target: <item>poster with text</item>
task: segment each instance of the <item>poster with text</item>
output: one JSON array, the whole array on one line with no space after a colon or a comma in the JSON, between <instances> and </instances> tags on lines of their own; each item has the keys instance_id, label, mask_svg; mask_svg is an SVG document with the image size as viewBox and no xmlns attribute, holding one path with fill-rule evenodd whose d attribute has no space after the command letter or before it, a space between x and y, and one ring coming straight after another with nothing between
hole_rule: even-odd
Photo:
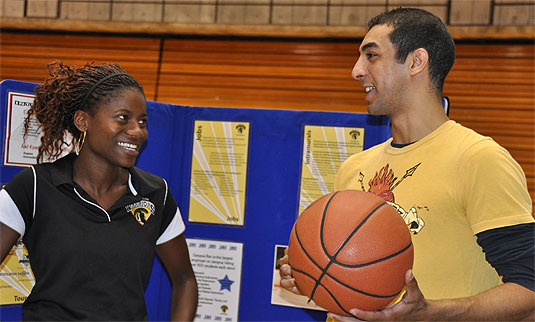
<instances>
[{"instance_id":1,"label":"poster with text","mask_svg":"<svg viewBox=\"0 0 535 322\"><path fill-rule=\"evenodd\" d=\"M195 321L216 321L227 322L238 321L238 315L240 291L240 287L243 247L241 243L200 239L187 239L191 262L197 281L199 298Z\"/></svg>"},{"instance_id":2,"label":"poster with text","mask_svg":"<svg viewBox=\"0 0 535 322\"><path fill-rule=\"evenodd\" d=\"M317 305L311 300L309 301L308 297L302 295L298 295L291 292L283 288L280 284L280 267L279 262L280 258L284 256L284 250L288 247L281 245L276 245L275 248L274 264L273 275L272 279L273 283L271 300L271 304L278 305L297 307L316 310L320 310L324 311L326 310Z\"/></svg>"},{"instance_id":3,"label":"poster with text","mask_svg":"<svg viewBox=\"0 0 535 322\"><path fill-rule=\"evenodd\" d=\"M304 137L300 195L299 214L314 201L320 197L333 191L334 187L334 180L341 163L351 155L362 151L364 139L364 128L331 127L323 126L310 126L306 125L304 129Z\"/></svg>"},{"instance_id":4,"label":"poster with text","mask_svg":"<svg viewBox=\"0 0 535 322\"><path fill-rule=\"evenodd\" d=\"M249 135L249 122L195 121L194 130L190 198L189 220L193 222L211 223L233 225L244 225L244 214Z\"/></svg>"},{"instance_id":5,"label":"poster with text","mask_svg":"<svg viewBox=\"0 0 535 322\"><path fill-rule=\"evenodd\" d=\"M28 111L36 96L31 94L12 92L8 92L7 116L5 142L4 147L4 165L13 166L28 166L37 163L38 149L41 143L42 132L39 126L37 119L33 116L30 120L26 137L24 137L24 123ZM65 137L66 146L64 146L63 151L60 157L66 154L70 151L70 143L72 140L70 135L66 134ZM42 161L48 162L54 160L46 158Z\"/></svg>"},{"instance_id":6,"label":"poster with text","mask_svg":"<svg viewBox=\"0 0 535 322\"><path fill-rule=\"evenodd\" d=\"M20 304L24 302L35 284L34 276L29 263L28 252L20 238L9 252L4 261L0 265L0 305L11 304Z\"/></svg>"}]
</instances>

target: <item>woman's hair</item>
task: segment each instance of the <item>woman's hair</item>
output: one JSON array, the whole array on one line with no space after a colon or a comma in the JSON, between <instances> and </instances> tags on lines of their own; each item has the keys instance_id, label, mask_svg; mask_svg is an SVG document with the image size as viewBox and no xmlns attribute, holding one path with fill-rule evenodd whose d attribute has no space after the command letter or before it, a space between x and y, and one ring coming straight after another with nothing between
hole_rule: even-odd
<instances>
[{"instance_id":1,"label":"woman's hair","mask_svg":"<svg viewBox=\"0 0 535 322\"><path fill-rule=\"evenodd\" d=\"M81 133L74 124L74 115L77 110L83 110L94 116L97 109L98 103L108 99L113 95L128 89L137 89L144 95L141 85L123 69L118 64L105 63L99 64L91 63L81 67L65 65L61 62L53 62L47 66L50 76L43 84L34 88L36 97L27 114L24 125L24 137L28 134L32 116L36 117L43 134L38 152L37 162L41 162L46 154L50 158L55 159L61 155L63 146L68 146L65 135L67 131L73 138L72 144L77 144Z\"/></svg>"}]
</instances>

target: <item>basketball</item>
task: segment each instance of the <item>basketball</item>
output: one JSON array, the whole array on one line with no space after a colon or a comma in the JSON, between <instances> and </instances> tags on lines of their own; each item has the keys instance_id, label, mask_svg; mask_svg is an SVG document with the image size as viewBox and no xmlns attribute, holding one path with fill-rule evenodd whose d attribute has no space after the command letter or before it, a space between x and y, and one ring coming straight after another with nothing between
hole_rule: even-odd
<instances>
[{"instance_id":1,"label":"basketball","mask_svg":"<svg viewBox=\"0 0 535 322\"><path fill-rule=\"evenodd\" d=\"M396 299L404 287L404 278L406 271L412 267L413 259L413 247L409 230L398 212L381 198L372 193L354 190L344 190L322 196L305 209L296 221L292 229L288 249L289 262L296 285L300 292L328 311L342 315L350 315L349 310L355 308L366 310L380 310Z\"/></svg>"}]
</instances>

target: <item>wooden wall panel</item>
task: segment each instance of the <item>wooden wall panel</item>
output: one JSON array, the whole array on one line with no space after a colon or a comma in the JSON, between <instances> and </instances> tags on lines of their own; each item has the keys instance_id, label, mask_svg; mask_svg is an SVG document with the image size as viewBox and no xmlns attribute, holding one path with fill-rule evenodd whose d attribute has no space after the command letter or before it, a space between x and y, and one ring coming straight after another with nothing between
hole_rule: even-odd
<instances>
[{"instance_id":1,"label":"wooden wall panel","mask_svg":"<svg viewBox=\"0 0 535 322\"><path fill-rule=\"evenodd\" d=\"M61 60L67 64L82 65L92 61L99 62L113 62L119 64L139 80L144 89L148 99L155 99L159 55L161 40L154 38L106 36L67 35L23 33L11 33L3 32L0 38L1 55L0 66L0 79L13 79L41 83L48 76L46 65L52 61Z\"/></svg>"},{"instance_id":2,"label":"wooden wall panel","mask_svg":"<svg viewBox=\"0 0 535 322\"><path fill-rule=\"evenodd\" d=\"M148 99L184 105L205 106L319 110L354 112L366 112L365 94L357 81L351 79L351 70L357 58L358 43L341 40L323 41L316 40L274 39L192 39L186 38L68 35L1 32L0 77L41 83L46 75L45 65L54 59L62 59L68 63L82 64L88 61L113 61L119 63L139 79L146 91ZM525 171L532 199L535 199L535 46L531 44L463 44L457 44L457 60L445 84L444 94L450 97L452 104L451 118L458 122L494 139L509 150Z\"/></svg>"},{"instance_id":3,"label":"wooden wall panel","mask_svg":"<svg viewBox=\"0 0 535 322\"><path fill-rule=\"evenodd\" d=\"M354 110L355 106L351 103L359 96L354 87L359 85L353 81L350 76L357 48L354 43L327 43L303 41L221 40L187 40L169 39L164 42L158 99L164 101L195 105L249 107L270 108L286 108L320 110L330 109L339 110ZM360 111L365 111L364 101L361 100Z\"/></svg>"},{"instance_id":4,"label":"wooden wall panel","mask_svg":"<svg viewBox=\"0 0 535 322\"><path fill-rule=\"evenodd\" d=\"M166 39L163 48L158 99L167 102L189 105L272 108L365 112L367 108L360 83L351 79L351 69L357 58L358 43L308 41L206 40ZM535 58L533 45L491 44L458 44L456 62L446 81L444 93L450 97L452 105L451 118L485 135L491 136L499 143L509 150L525 171L532 199L535 195L535 171L534 167L535 135Z\"/></svg>"},{"instance_id":5,"label":"wooden wall panel","mask_svg":"<svg viewBox=\"0 0 535 322\"><path fill-rule=\"evenodd\" d=\"M535 50L533 45L471 45L465 44L457 46L457 56L455 65L447 80L445 87L445 93L450 96L452 103L451 118L485 135L490 136L507 149L511 154L522 166L526 174L532 198L534 197L535 183L534 155L535 143Z\"/></svg>"}]
</instances>

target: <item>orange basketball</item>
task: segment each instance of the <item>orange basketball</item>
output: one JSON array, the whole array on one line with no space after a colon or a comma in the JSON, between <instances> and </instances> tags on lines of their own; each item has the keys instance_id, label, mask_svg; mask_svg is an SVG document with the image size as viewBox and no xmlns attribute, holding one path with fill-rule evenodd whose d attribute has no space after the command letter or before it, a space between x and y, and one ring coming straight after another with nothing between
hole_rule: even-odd
<instances>
[{"instance_id":1,"label":"orange basketball","mask_svg":"<svg viewBox=\"0 0 535 322\"><path fill-rule=\"evenodd\" d=\"M398 212L381 198L371 193L353 190L345 190L322 196L303 211L295 223L291 233L288 250L289 262L298 289L320 306L331 312L343 315L350 315L349 310L355 308L366 310L378 310L383 308L395 299L404 287L404 278L406 271L412 267L413 259L413 247L409 230Z\"/></svg>"}]
</instances>

